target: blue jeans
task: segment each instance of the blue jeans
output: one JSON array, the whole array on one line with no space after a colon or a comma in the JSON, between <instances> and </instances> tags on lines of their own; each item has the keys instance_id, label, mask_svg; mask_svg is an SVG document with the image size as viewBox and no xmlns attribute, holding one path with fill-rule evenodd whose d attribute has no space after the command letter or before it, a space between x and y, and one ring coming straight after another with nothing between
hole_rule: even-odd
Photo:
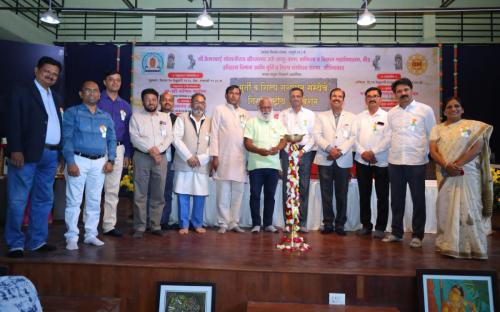
<instances>
[{"instance_id":1,"label":"blue jeans","mask_svg":"<svg viewBox=\"0 0 500 312\"><path fill-rule=\"evenodd\" d=\"M206 196L200 196L184 194L177 194L178 205L179 213L179 227L182 229L189 228L189 212L190 202L191 196L193 199L193 207L192 211L191 222L194 228L201 228L203 225L204 209L204 205Z\"/></svg>"},{"instance_id":2,"label":"blue jeans","mask_svg":"<svg viewBox=\"0 0 500 312\"><path fill-rule=\"evenodd\" d=\"M26 163L20 169L9 164L8 169L8 184L7 188L8 200L8 204L5 228L5 237L9 251L18 250L24 250L25 242L25 236L21 229L23 220L24 213L28 198L31 191L31 201L28 231L26 235L26 247L31 250L36 249L45 244L48 236L48 216L53 206L53 187L58 160L58 152L44 149L41 160L37 163Z\"/></svg>"},{"instance_id":3,"label":"blue jeans","mask_svg":"<svg viewBox=\"0 0 500 312\"><path fill-rule=\"evenodd\" d=\"M263 223L264 227L272 225L272 221L275 202L274 198L278 181L278 170L274 169L265 168L261 169L257 169L249 171L250 187L250 205L252 221L252 226L261 226L260 205L260 198L263 187L264 190L264 200Z\"/></svg>"},{"instance_id":4,"label":"blue jeans","mask_svg":"<svg viewBox=\"0 0 500 312\"><path fill-rule=\"evenodd\" d=\"M173 162L168 162L167 167L167 174L164 193L165 203L162 214L161 221L160 223L163 225L168 225L171 213L172 207L173 182L175 172L172 167L173 167Z\"/></svg>"}]
</instances>

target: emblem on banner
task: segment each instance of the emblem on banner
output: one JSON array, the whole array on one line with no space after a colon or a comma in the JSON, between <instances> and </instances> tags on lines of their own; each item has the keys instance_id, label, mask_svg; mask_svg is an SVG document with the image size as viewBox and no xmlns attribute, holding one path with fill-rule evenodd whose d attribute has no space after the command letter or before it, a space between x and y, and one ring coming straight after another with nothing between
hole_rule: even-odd
<instances>
[{"instance_id":1,"label":"emblem on banner","mask_svg":"<svg viewBox=\"0 0 500 312\"><path fill-rule=\"evenodd\" d=\"M154 52L147 52L142 55L142 59L141 63L142 67L142 73L145 74L163 74L164 72L164 58L162 53Z\"/></svg>"},{"instance_id":2,"label":"emblem on banner","mask_svg":"<svg viewBox=\"0 0 500 312\"><path fill-rule=\"evenodd\" d=\"M426 72L428 65L427 59L422 55L417 53L410 56L407 61L406 65L408 70L411 74L418 75L424 74Z\"/></svg>"}]
</instances>

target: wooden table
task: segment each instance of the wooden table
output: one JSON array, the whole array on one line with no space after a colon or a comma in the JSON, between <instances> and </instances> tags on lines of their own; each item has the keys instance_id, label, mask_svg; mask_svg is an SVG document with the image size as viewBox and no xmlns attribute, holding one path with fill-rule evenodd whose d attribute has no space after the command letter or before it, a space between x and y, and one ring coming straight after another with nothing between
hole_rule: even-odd
<instances>
[{"instance_id":1,"label":"wooden table","mask_svg":"<svg viewBox=\"0 0 500 312\"><path fill-rule=\"evenodd\" d=\"M310 304L288 303L255 302L247 302L247 312L283 312L288 311L315 312L399 312L399 309L395 308L387 307L377 307L355 306L326 305L322 304Z\"/></svg>"}]
</instances>

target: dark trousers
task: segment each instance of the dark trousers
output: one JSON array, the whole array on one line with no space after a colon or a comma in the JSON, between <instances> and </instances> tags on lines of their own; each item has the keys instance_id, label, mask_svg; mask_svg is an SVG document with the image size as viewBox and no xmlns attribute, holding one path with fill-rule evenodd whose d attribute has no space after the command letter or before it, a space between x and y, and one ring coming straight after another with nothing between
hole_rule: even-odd
<instances>
[{"instance_id":1,"label":"dark trousers","mask_svg":"<svg viewBox=\"0 0 500 312\"><path fill-rule=\"evenodd\" d=\"M299 218L299 225L305 227L307 226L308 205L309 191L311 168L314 157L316 153L315 151L310 151L303 154L300 160L299 167L299 189L300 195ZM286 220L285 211L286 207L287 193L287 186L286 186L289 163L288 154L286 151L282 150L280 154L283 181L282 186L283 212L284 219Z\"/></svg>"},{"instance_id":2,"label":"dark trousers","mask_svg":"<svg viewBox=\"0 0 500 312\"><path fill-rule=\"evenodd\" d=\"M254 169L249 172L250 188L250 205L252 221L252 226L261 226L260 205L260 200L262 189L264 189L264 199L263 222L264 227L272 225L272 221L275 202L274 198L277 186L278 178L278 170L274 169L265 168L261 169Z\"/></svg>"},{"instance_id":3,"label":"dark trousers","mask_svg":"<svg viewBox=\"0 0 500 312\"><path fill-rule=\"evenodd\" d=\"M173 182L175 170L174 172L173 167L173 161L167 163L167 174L164 192L165 203L162 214L161 220L161 224L164 225L168 225L172 209Z\"/></svg>"},{"instance_id":4,"label":"dark trousers","mask_svg":"<svg viewBox=\"0 0 500 312\"><path fill-rule=\"evenodd\" d=\"M349 178L349 168L342 168L337 165L335 160L331 166L318 166L323 213L323 223L325 228L332 228L335 220L335 228L342 230L347 219L346 213L347 207L347 198ZM337 215L336 218L333 209L333 201L332 197L334 184L335 186L336 209Z\"/></svg>"},{"instance_id":5,"label":"dark trousers","mask_svg":"<svg viewBox=\"0 0 500 312\"><path fill-rule=\"evenodd\" d=\"M404 232L403 224L403 220L405 209L406 189L408 184L410 189L413 206L412 226L413 232L412 237L414 237L422 239L424 235L426 216L425 193L425 169L426 165L397 165L389 164L389 173L391 188L392 234L401 238Z\"/></svg>"},{"instance_id":6,"label":"dark trousers","mask_svg":"<svg viewBox=\"0 0 500 312\"><path fill-rule=\"evenodd\" d=\"M370 166L355 162L356 166L356 173L358 184L358 188L360 200L360 218L363 228L367 229L371 231L373 228L371 221L371 204L372 184L373 178L375 181L375 187L377 198L377 217L375 229L384 232L387 226L389 205L389 178L388 167L384 167Z\"/></svg>"}]
</instances>

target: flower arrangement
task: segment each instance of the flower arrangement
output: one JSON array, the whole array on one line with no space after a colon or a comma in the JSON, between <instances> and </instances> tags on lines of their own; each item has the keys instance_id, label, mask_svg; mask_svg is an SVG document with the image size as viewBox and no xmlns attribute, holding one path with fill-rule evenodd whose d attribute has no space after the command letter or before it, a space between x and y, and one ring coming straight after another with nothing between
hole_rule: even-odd
<instances>
[{"instance_id":1,"label":"flower arrangement","mask_svg":"<svg viewBox=\"0 0 500 312\"><path fill-rule=\"evenodd\" d=\"M123 195L129 195L129 196L134 192L133 173L133 166L129 165L122 175L122 178L120 182L120 190Z\"/></svg>"},{"instance_id":2,"label":"flower arrangement","mask_svg":"<svg viewBox=\"0 0 500 312\"><path fill-rule=\"evenodd\" d=\"M494 194L494 198L493 209L500 209L500 169L497 169L493 167L491 167L492 178L493 182Z\"/></svg>"}]
</instances>

